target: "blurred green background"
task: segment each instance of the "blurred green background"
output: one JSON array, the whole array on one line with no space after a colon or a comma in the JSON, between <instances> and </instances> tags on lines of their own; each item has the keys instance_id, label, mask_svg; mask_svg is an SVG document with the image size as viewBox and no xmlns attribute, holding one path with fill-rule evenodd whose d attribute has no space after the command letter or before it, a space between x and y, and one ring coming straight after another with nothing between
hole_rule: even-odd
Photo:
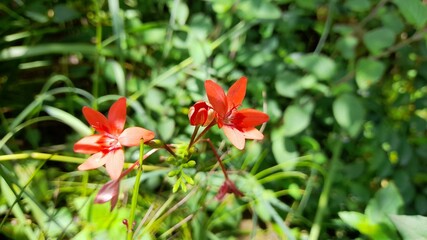
<instances>
[{"instance_id":1,"label":"blurred green background","mask_svg":"<svg viewBox=\"0 0 427 240\"><path fill-rule=\"evenodd\" d=\"M129 215L128 200L134 177L123 181L119 207L109 214L109 204L93 205L93 197L108 177L99 171L77 172L77 164L84 156L73 157L72 143L91 132L81 113L82 106L91 106L103 112L120 96L128 97L128 126L139 126L155 131L158 137L168 143L188 142L193 128L188 124L187 111L194 102L205 99L204 80L215 79L226 89L243 74L249 78L244 106L266 111L271 117L264 130L265 138L262 142L247 141L245 152L234 149L217 128L207 134L224 155L226 166L235 172L233 179L245 195L241 200L229 195L222 203L213 199L223 180L213 161L212 153L201 146L197 167L191 173L196 183L186 192L172 194L173 179L166 176L171 167L164 161L165 151L149 159L147 164L162 167L149 169L143 174L136 221L137 239L426 239L427 209L427 59L427 7L424 0L220 0L191 1L175 0L122 0L91 1L5 0L0 3L0 191L0 237L16 239L123 239L127 228L120 222ZM137 160L138 149L132 149L126 154L128 163Z\"/></svg>"}]
</instances>

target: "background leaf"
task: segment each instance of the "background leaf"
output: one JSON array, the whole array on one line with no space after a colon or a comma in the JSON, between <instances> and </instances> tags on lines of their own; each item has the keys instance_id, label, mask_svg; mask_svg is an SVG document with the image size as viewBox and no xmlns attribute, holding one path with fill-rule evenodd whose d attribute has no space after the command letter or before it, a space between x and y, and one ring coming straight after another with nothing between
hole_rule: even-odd
<instances>
[{"instance_id":1,"label":"background leaf","mask_svg":"<svg viewBox=\"0 0 427 240\"><path fill-rule=\"evenodd\" d=\"M348 93L340 96L334 101L333 106L333 113L335 118L337 122L342 128L348 132L350 136L355 137L360 131L365 120L366 111L364 107L359 99L353 95Z\"/></svg>"},{"instance_id":2,"label":"background leaf","mask_svg":"<svg viewBox=\"0 0 427 240\"><path fill-rule=\"evenodd\" d=\"M397 229L405 240L418 239L427 239L427 228L424 226L427 226L427 217L418 215L411 216L407 215L392 215L390 216L392 221L395 225Z\"/></svg>"},{"instance_id":3,"label":"background leaf","mask_svg":"<svg viewBox=\"0 0 427 240\"><path fill-rule=\"evenodd\" d=\"M404 17L409 23L413 24L416 28L420 28L424 27L424 26L427 21L427 6L420 1L414 0L393 0L393 1L399 8L399 9Z\"/></svg>"},{"instance_id":4,"label":"background leaf","mask_svg":"<svg viewBox=\"0 0 427 240\"><path fill-rule=\"evenodd\" d=\"M372 85L378 82L383 75L385 71L385 66L383 62L371 59L365 58L361 58L363 59L359 59L356 65L356 84L357 82L359 88L362 89L366 89L370 87Z\"/></svg>"},{"instance_id":5,"label":"background leaf","mask_svg":"<svg viewBox=\"0 0 427 240\"><path fill-rule=\"evenodd\" d=\"M375 29L366 32L363 37L363 41L366 46L371 53L375 55L380 53L385 49L391 46L395 41L395 35L393 31L387 28L383 27Z\"/></svg>"}]
</instances>

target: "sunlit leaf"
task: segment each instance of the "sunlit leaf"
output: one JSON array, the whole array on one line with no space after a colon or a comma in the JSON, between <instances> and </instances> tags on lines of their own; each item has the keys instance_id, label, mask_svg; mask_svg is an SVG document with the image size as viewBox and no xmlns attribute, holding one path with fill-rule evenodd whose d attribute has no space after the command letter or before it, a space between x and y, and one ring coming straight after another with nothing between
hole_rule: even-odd
<instances>
[{"instance_id":1,"label":"sunlit leaf","mask_svg":"<svg viewBox=\"0 0 427 240\"><path fill-rule=\"evenodd\" d=\"M403 239L407 240L418 239L427 239L427 217L418 215L411 215L413 216L405 215L391 215L390 217L392 221L401 235L402 235Z\"/></svg>"},{"instance_id":2,"label":"sunlit leaf","mask_svg":"<svg viewBox=\"0 0 427 240\"><path fill-rule=\"evenodd\" d=\"M357 85L358 84L359 89L366 89L370 87L372 85L378 82L384 73L385 71L385 66L383 62L377 60L366 58L361 58L363 59L359 59L356 65L356 74L355 76Z\"/></svg>"},{"instance_id":3,"label":"sunlit leaf","mask_svg":"<svg viewBox=\"0 0 427 240\"><path fill-rule=\"evenodd\" d=\"M283 119L284 123L284 135L289 137L297 134L301 132L309 126L311 119L311 115L314 108L314 104L312 102L308 102L304 105L295 104L288 107L285 111Z\"/></svg>"}]
</instances>

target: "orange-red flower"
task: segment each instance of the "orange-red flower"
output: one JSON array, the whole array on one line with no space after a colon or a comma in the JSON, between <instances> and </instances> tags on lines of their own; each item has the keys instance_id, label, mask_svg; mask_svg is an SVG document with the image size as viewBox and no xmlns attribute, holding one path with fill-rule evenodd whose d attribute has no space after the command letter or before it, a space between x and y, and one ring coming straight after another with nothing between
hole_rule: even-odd
<instances>
[{"instance_id":1,"label":"orange-red flower","mask_svg":"<svg viewBox=\"0 0 427 240\"><path fill-rule=\"evenodd\" d=\"M262 140L264 136L255 126L257 126L269 120L269 116L263 112L252 109L246 109L238 110L246 94L247 77L242 77L232 85L226 95L223 89L216 83L210 80L205 81L205 88L209 101L216 113L217 126L222 129L227 137L235 147L241 150L245 147L245 139L249 139Z\"/></svg>"},{"instance_id":2,"label":"orange-red flower","mask_svg":"<svg viewBox=\"0 0 427 240\"><path fill-rule=\"evenodd\" d=\"M195 103L189 110L188 116L190 121L190 124L194 126L205 126L205 127L211 123L213 121L214 117L214 111L211 106L207 103L202 101L198 101L200 102Z\"/></svg>"},{"instance_id":3,"label":"orange-red flower","mask_svg":"<svg viewBox=\"0 0 427 240\"><path fill-rule=\"evenodd\" d=\"M85 106L82 111L86 119L89 123L98 133L90 136L85 137L78 141L74 146L74 151L80 153L93 154L83 164L79 165L78 170L84 170L95 169L105 164L106 169L112 180L118 179L123 168L124 162L124 154L122 146L139 146L141 138L146 142L154 138L155 133L140 127L132 127L124 129L126 118L126 98L123 97L116 101L111 107L108 113L108 118L99 112L91 108Z\"/></svg>"}]
</instances>

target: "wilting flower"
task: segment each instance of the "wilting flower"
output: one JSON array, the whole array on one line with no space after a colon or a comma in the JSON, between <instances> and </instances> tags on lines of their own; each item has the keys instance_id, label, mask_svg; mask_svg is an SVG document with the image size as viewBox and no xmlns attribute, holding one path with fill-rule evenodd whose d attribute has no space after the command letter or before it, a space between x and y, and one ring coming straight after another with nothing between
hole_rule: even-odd
<instances>
[{"instance_id":1,"label":"wilting flower","mask_svg":"<svg viewBox=\"0 0 427 240\"><path fill-rule=\"evenodd\" d=\"M200 101L196 103L189 109L189 111L188 115L190 122L190 124L194 126L206 126L210 124L213 121L214 117L214 111L211 105L205 102L201 101Z\"/></svg>"},{"instance_id":2,"label":"wilting flower","mask_svg":"<svg viewBox=\"0 0 427 240\"><path fill-rule=\"evenodd\" d=\"M205 88L209 101L216 113L216 118L219 129L221 127L227 137L235 147L241 150L245 147L245 139L249 139L262 140L264 136L255 126L257 126L269 120L269 116L263 112L252 109L246 109L238 110L245 96L246 91L247 79L246 77L242 77L232 85L226 95L223 89L216 83L210 80L205 81Z\"/></svg>"},{"instance_id":3,"label":"wilting flower","mask_svg":"<svg viewBox=\"0 0 427 240\"><path fill-rule=\"evenodd\" d=\"M112 180L118 179L123 168L124 162L124 154L122 146L139 146L141 138L146 142L154 138L155 133L140 127L131 127L124 129L126 118L126 98L123 97L116 101L111 107L108 113L108 118L99 112L91 108L85 106L82 111L86 119L89 123L98 133L90 136L85 137L78 141L74 146L74 151L80 153L93 154L83 164L79 165L78 170L84 170L95 169L105 164L106 169Z\"/></svg>"},{"instance_id":4,"label":"wilting flower","mask_svg":"<svg viewBox=\"0 0 427 240\"><path fill-rule=\"evenodd\" d=\"M231 193L235 194L236 197L243 197L244 195L235 185L231 180L227 179L225 181L220 188L216 196L215 196L217 200L222 200L227 193Z\"/></svg>"},{"instance_id":5,"label":"wilting flower","mask_svg":"<svg viewBox=\"0 0 427 240\"><path fill-rule=\"evenodd\" d=\"M98 204L103 203L110 201L111 201L111 205L110 210L113 210L116 205L118 200L120 183L120 178L115 180L111 180L104 185L102 187L95 198L94 202Z\"/></svg>"},{"instance_id":6,"label":"wilting flower","mask_svg":"<svg viewBox=\"0 0 427 240\"><path fill-rule=\"evenodd\" d=\"M111 201L111 205L110 210L111 212L115 207L117 203L119 195L120 189L120 181L127 175L136 167L139 166L139 162L137 161L126 170L122 172L118 178L114 180L111 180L102 186L100 190L98 192L96 196L94 201L96 204L100 204L105 203L109 201ZM145 154L144 154L143 158L144 160L148 157L154 153L159 149L152 149Z\"/></svg>"}]
</instances>

